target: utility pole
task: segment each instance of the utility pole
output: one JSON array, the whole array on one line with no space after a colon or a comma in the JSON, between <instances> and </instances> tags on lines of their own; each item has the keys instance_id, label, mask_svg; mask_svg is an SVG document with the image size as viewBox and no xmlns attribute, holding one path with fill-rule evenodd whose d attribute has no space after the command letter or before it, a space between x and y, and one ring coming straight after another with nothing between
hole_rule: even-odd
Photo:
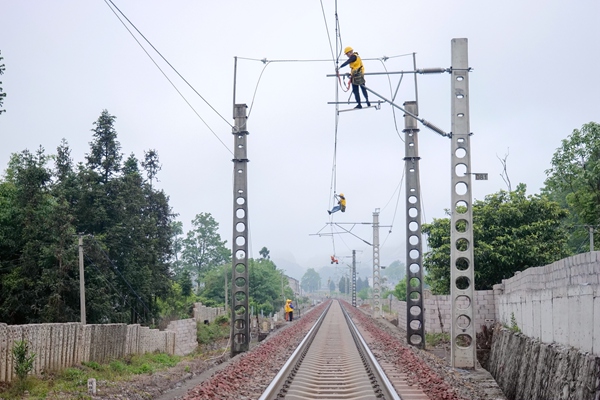
<instances>
[{"instance_id":1,"label":"utility pole","mask_svg":"<svg viewBox=\"0 0 600 400\"><path fill-rule=\"evenodd\" d=\"M378 318L382 317L381 291L380 274L379 234L379 213L380 209L377 207L373 213L373 286L372 313L374 318Z\"/></svg>"},{"instance_id":2,"label":"utility pole","mask_svg":"<svg viewBox=\"0 0 600 400\"><path fill-rule=\"evenodd\" d=\"M451 79L452 104L451 109L451 236L450 290L451 294L451 366L457 368L476 368L476 344L474 310L475 303L474 292L474 273L472 199L471 170L469 92L468 42L466 38L456 38L451 41L452 66ZM466 174L458 174L463 170L467 170Z\"/></svg>"},{"instance_id":3,"label":"utility pole","mask_svg":"<svg viewBox=\"0 0 600 400\"><path fill-rule=\"evenodd\" d=\"M406 187L406 263L407 323L406 330L408 343L419 348L424 348L425 341L422 280L422 247L421 214L420 173L419 167L418 136L417 120L411 115L416 115L417 105L415 101L408 101L403 104L408 112L405 115L405 149Z\"/></svg>"},{"instance_id":4,"label":"utility pole","mask_svg":"<svg viewBox=\"0 0 600 400\"><path fill-rule=\"evenodd\" d=\"M84 266L83 239L83 235L81 232L78 236L79 261L80 286L80 313L81 311L80 321L82 325L86 325L86 318L85 295L85 289Z\"/></svg>"},{"instance_id":5,"label":"utility pole","mask_svg":"<svg viewBox=\"0 0 600 400\"><path fill-rule=\"evenodd\" d=\"M590 225L589 228L589 238L590 248L590 252L594 251L594 227Z\"/></svg>"},{"instance_id":6,"label":"utility pole","mask_svg":"<svg viewBox=\"0 0 600 400\"><path fill-rule=\"evenodd\" d=\"M250 341L248 299L249 293L248 270L248 206L247 183L247 137L249 133L247 127L246 104L234 104L234 111L235 125L233 129L234 141L234 162L233 219L233 235L232 248L233 252L232 265L232 302L231 335L232 339L231 352L232 357L240 353L248 351Z\"/></svg>"},{"instance_id":7,"label":"utility pole","mask_svg":"<svg viewBox=\"0 0 600 400\"><path fill-rule=\"evenodd\" d=\"M356 299L356 258L355 253L356 255L356 250L353 250L352 253L352 307L356 307L357 304Z\"/></svg>"}]
</instances>

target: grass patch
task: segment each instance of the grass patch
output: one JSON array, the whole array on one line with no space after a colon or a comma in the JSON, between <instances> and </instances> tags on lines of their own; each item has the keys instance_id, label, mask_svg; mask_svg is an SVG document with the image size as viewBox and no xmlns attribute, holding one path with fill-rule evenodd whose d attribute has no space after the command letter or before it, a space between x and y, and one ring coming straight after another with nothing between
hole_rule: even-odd
<instances>
[{"instance_id":1,"label":"grass patch","mask_svg":"<svg viewBox=\"0 0 600 400\"><path fill-rule=\"evenodd\" d=\"M87 362L77 367L67 368L59 372L46 374L42 377L29 376L26 382L30 399L55 399L64 398L65 393L69 394L69 398L76 399L92 399L87 393L87 382L88 378L94 378L98 381L125 381L134 375L148 374L175 366L181 361L183 357L159 353L146 353L148 354L130 356L123 360L114 360L107 364L100 364L96 362ZM0 387L0 399L10 400L22 398L22 394L17 391L17 387L14 382L5 387Z\"/></svg>"},{"instance_id":2,"label":"grass patch","mask_svg":"<svg viewBox=\"0 0 600 400\"><path fill-rule=\"evenodd\" d=\"M447 333L427 333L426 332L425 337L426 346L430 348L439 346L441 344L449 343L450 341L450 335Z\"/></svg>"}]
</instances>

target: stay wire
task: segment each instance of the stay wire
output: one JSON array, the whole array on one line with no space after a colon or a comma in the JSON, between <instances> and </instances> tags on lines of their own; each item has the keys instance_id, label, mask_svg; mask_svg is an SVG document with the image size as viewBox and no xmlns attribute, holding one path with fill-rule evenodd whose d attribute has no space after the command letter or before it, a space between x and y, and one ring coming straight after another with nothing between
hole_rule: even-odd
<instances>
[{"instance_id":1,"label":"stay wire","mask_svg":"<svg viewBox=\"0 0 600 400\"><path fill-rule=\"evenodd\" d=\"M123 304L129 306L130 309L138 316L141 321L144 318L138 313L136 309L133 305L110 281L105 275L98 265L96 265L94 261L86 254L84 257L87 262L87 264L95 268L101 278L113 291L123 302Z\"/></svg>"},{"instance_id":2,"label":"stay wire","mask_svg":"<svg viewBox=\"0 0 600 400\"><path fill-rule=\"evenodd\" d=\"M133 294L135 295L149 315L151 315L151 312L145 303L134 289L127 279L123 275L105 251L100 245L97 241L94 236L89 236L97 246L100 251L108 261L116 272L121 277L128 287Z\"/></svg>"},{"instance_id":3,"label":"stay wire","mask_svg":"<svg viewBox=\"0 0 600 400\"><path fill-rule=\"evenodd\" d=\"M208 106L232 128L235 127L223 117L181 74L180 74L152 44L123 13L113 2L112 0L104 0L107 5L123 25L138 44L177 92L206 126L231 154L234 154L217 135L214 131L199 114L175 85L169 78L160 66L156 62L117 13L113 9L110 4L117 10L138 33L167 64Z\"/></svg>"}]
</instances>

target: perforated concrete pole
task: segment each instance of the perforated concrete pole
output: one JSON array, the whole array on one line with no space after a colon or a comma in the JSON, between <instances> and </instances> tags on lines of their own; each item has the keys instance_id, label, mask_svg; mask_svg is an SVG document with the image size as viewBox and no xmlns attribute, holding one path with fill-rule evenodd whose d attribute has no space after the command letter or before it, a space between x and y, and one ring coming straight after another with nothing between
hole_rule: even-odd
<instances>
[{"instance_id":1,"label":"perforated concrete pole","mask_svg":"<svg viewBox=\"0 0 600 400\"><path fill-rule=\"evenodd\" d=\"M407 112L405 116L405 142L406 196L406 249L407 321L407 342L415 347L423 348L425 342L424 333L424 319L422 281L422 249L421 216L420 173L419 167L418 136L417 120L411 115L416 115L417 105L415 101L408 101L404 103Z\"/></svg>"},{"instance_id":2,"label":"perforated concrete pole","mask_svg":"<svg viewBox=\"0 0 600 400\"><path fill-rule=\"evenodd\" d=\"M233 239L232 248L233 252L232 265L232 301L231 336L232 340L231 351L231 356L248 351L250 339L248 299L249 294L248 269L248 205L247 182L247 137L249 133L246 126L247 118L246 113L247 105L237 103L234 107L234 115L235 125L233 129L234 141L234 171L233 212Z\"/></svg>"},{"instance_id":3,"label":"perforated concrete pole","mask_svg":"<svg viewBox=\"0 0 600 400\"><path fill-rule=\"evenodd\" d=\"M451 327L451 365L457 368L475 368L476 352L476 340L474 322L474 278L472 206L470 151L470 136L468 42L466 38L452 39L452 56L451 91L452 95L451 120L452 125L451 150L451 250L450 280L452 316Z\"/></svg>"},{"instance_id":4,"label":"perforated concrete pole","mask_svg":"<svg viewBox=\"0 0 600 400\"><path fill-rule=\"evenodd\" d=\"M373 318L378 318L382 317L381 283L380 276L379 232L379 209L376 209L373 213L373 288L372 311Z\"/></svg>"},{"instance_id":5,"label":"perforated concrete pole","mask_svg":"<svg viewBox=\"0 0 600 400\"><path fill-rule=\"evenodd\" d=\"M356 307L357 306L356 297L356 250L353 250L352 253L352 306Z\"/></svg>"}]
</instances>

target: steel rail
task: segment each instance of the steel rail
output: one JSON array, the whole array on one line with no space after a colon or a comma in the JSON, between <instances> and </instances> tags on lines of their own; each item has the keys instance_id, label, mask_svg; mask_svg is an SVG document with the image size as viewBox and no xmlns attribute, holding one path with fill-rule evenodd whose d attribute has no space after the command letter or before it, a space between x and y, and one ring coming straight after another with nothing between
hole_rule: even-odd
<instances>
[{"instance_id":1,"label":"steel rail","mask_svg":"<svg viewBox=\"0 0 600 400\"><path fill-rule=\"evenodd\" d=\"M351 329L352 334L361 353L366 356L366 360L371 368L373 373L375 374L378 382L382 385L381 388L385 399L403 400L398 394L377 360L362 336L346 310L342 306L342 310Z\"/></svg>"},{"instance_id":2,"label":"steel rail","mask_svg":"<svg viewBox=\"0 0 600 400\"><path fill-rule=\"evenodd\" d=\"M318 331L318 329L321 325L326 314L331 306L332 302L330 300L329 304L290 357L283 366L264 392L259 398L259 400L265 400L275 398L281 387L285 384L290 374L300 359L304 357L311 343Z\"/></svg>"},{"instance_id":3,"label":"steel rail","mask_svg":"<svg viewBox=\"0 0 600 400\"><path fill-rule=\"evenodd\" d=\"M331 301L327 308L315 323L267 388L258 400L278 399L286 397L284 393L291 387L300 367L324 320L331 306ZM364 370L370 378L374 396L378 398L385 399L402 400L368 346L347 312L340 304L345 321L358 352L360 356L357 360L362 360Z\"/></svg>"}]
</instances>

